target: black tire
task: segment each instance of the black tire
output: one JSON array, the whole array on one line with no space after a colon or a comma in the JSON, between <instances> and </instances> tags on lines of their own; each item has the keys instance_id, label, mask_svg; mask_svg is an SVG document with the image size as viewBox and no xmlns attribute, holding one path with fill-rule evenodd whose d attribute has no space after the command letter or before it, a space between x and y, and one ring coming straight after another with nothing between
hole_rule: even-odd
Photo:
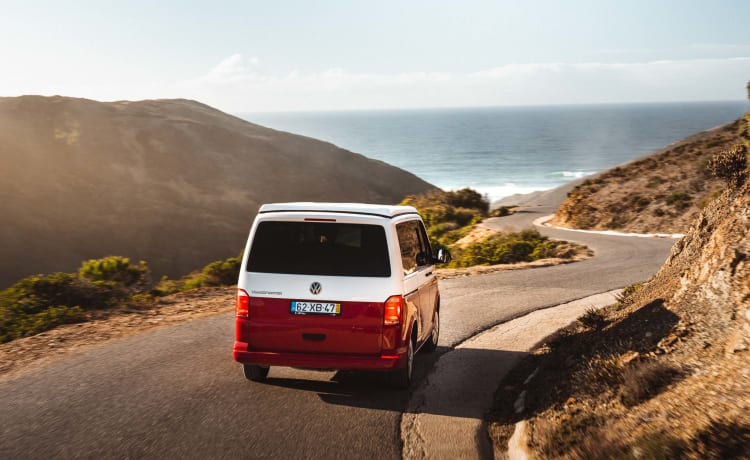
<instances>
[{"instance_id":1,"label":"black tire","mask_svg":"<svg viewBox=\"0 0 750 460\"><path fill-rule=\"evenodd\" d=\"M391 371L387 376L387 383L389 387L400 389L408 389L410 386L412 381L415 346L413 337L409 342L407 354L407 364L402 368Z\"/></svg>"},{"instance_id":2,"label":"black tire","mask_svg":"<svg viewBox=\"0 0 750 460\"><path fill-rule=\"evenodd\" d=\"M257 365L253 365L243 364L243 372L245 377L249 380L258 382L263 381L266 379L270 369L270 367L265 367Z\"/></svg>"},{"instance_id":3,"label":"black tire","mask_svg":"<svg viewBox=\"0 0 750 460\"><path fill-rule=\"evenodd\" d=\"M423 347L424 351L428 352L432 352L436 350L438 345L440 325L440 319L438 310L434 312L433 326L430 338L424 343Z\"/></svg>"}]
</instances>

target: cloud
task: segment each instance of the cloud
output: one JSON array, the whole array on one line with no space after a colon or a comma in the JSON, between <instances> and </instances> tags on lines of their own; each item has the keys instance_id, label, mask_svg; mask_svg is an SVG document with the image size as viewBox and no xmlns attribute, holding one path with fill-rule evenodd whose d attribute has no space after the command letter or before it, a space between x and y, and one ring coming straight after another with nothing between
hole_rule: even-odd
<instances>
[{"instance_id":1,"label":"cloud","mask_svg":"<svg viewBox=\"0 0 750 460\"><path fill-rule=\"evenodd\" d=\"M220 62L204 75L197 78L181 82L181 86L188 87L198 87L208 85L229 85L251 81L258 79L263 80L259 68L260 59L254 57L247 59L238 53L230 56Z\"/></svg>"},{"instance_id":2,"label":"cloud","mask_svg":"<svg viewBox=\"0 0 750 460\"><path fill-rule=\"evenodd\" d=\"M713 59L664 60L630 63L512 63L474 72L460 73L441 72L373 73L353 72L337 67L317 72L305 72L298 69L276 75L263 71L258 58L245 58L240 54L233 54L220 62L201 76L179 83L178 88L192 97L229 111L320 110L423 107L553 104L738 99L744 96L745 84L750 75L750 57Z\"/></svg>"}]
</instances>

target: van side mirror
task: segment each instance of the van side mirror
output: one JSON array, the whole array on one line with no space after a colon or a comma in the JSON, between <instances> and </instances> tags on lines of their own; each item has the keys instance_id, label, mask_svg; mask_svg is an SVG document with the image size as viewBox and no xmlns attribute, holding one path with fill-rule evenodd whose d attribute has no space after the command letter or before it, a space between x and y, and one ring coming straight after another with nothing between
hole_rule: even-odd
<instances>
[{"instance_id":1,"label":"van side mirror","mask_svg":"<svg viewBox=\"0 0 750 460\"><path fill-rule=\"evenodd\" d=\"M434 263L438 263L445 264L451 262L452 258L450 252L446 249L441 248L437 250L437 255L434 259Z\"/></svg>"}]
</instances>

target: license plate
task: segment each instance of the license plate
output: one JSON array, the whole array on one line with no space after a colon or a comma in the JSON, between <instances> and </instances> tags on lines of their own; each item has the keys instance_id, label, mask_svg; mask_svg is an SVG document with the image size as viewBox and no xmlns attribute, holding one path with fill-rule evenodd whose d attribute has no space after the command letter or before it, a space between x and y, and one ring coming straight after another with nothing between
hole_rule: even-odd
<instances>
[{"instance_id":1,"label":"license plate","mask_svg":"<svg viewBox=\"0 0 750 460\"><path fill-rule=\"evenodd\" d=\"M291 313L301 315L314 314L335 316L340 314L341 309L341 305L337 303L313 302L305 301L291 301Z\"/></svg>"}]
</instances>

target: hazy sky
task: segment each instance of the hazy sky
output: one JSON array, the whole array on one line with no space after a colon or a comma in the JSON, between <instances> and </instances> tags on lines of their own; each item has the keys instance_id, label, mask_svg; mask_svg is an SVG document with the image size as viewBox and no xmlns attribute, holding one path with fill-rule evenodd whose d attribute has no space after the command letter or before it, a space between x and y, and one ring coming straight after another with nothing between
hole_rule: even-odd
<instances>
[{"instance_id":1,"label":"hazy sky","mask_svg":"<svg viewBox=\"0 0 750 460\"><path fill-rule=\"evenodd\" d=\"M750 0L489 1L389 0L225 1L0 1L0 95L57 94L106 100L182 97L196 99L230 112L586 103L743 99L750 74Z\"/></svg>"}]
</instances>

